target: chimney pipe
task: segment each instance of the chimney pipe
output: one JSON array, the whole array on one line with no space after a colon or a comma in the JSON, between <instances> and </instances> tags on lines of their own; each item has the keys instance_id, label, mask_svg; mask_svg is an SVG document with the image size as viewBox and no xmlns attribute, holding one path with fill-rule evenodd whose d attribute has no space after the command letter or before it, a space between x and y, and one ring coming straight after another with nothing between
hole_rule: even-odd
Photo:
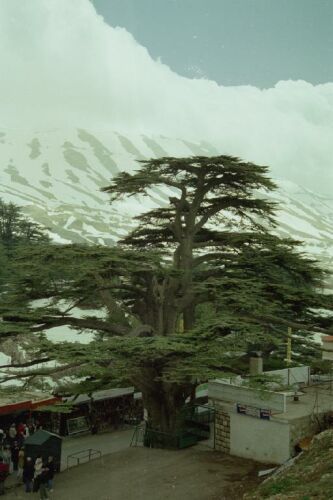
<instances>
[{"instance_id":1,"label":"chimney pipe","mask_svg":"<svg viewBox=\"0 0 333 500\"><path fill-rule=\"evenodd\" d=\"M259 353L251 353L251 355L249 361L250 365L249 367L249 371L250 375L258 375L263 373L263 358L261 357L261 353L257 352Z\"/></svg>"}]
</instances>

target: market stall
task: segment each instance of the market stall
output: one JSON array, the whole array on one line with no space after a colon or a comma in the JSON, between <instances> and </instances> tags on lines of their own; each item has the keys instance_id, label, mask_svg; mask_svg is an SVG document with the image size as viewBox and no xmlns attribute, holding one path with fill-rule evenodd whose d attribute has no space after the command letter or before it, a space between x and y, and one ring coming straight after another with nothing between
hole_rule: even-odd
<instances>
[{"instance_id":1,"label":"market stall","mask_svg":"<svg viewBox=\"0 0 333 500\"><path fill-rule=\"evenodd\" d=\"M60 401L60 398L38 393L24 393L24 396L16 393L11 395L2 396L0 402L0 427L3 429L7 429L12 424L27 423L33 419L33 413L36 408L41 408L45 406L51 406Z\"/></svg>"},{"instance_id":2,"label":"market stall","mask_svg":"<svg viewBox=\"0 0 333 500\"><path fill-rule=\"evenodd\" d=\"M107 428L115 428L124 423L130 423L135 420L140 419L142 414L142 408L141 401L134 397L134 387L124 388L110 389L93 393L91 395L85 394L74 396L64 399L64 403L71 404L73 409L70 414L64 415L63 419L66 423L61 427L64 433L70 435L89 430L95 432L103 430Z\"/></svg>"}]
</instances>

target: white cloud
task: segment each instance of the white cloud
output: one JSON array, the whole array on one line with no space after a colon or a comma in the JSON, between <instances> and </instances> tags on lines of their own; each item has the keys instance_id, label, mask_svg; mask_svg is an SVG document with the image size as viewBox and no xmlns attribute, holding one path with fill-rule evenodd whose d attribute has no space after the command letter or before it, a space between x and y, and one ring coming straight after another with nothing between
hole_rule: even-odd
<instances>
[{"instance_id":1,"label":"white cloud","mask_svg":"<svg viewBox=\"0 0 333 500\"><path fill-rule=\"evenodd\" d=\"M153 60L146 49L138 44L124 28L110 28L97 13L89 0L0 0L0 51L1 71L0 86L1 126L32 128L68 127L109 128L125 132L130 129L156 135L160 134L199 141L204 140L211 142L223 153L232 153L253 161L270 164L276 176L285 177L317 190L330 193L333 186L332 160L333 156L333 83L315 86L303 81L280 81L274 88L263 90L248 86L238 87L223 87L205 79L189 79L179 76L159 61Z\"/></svg>"}]
</instances>

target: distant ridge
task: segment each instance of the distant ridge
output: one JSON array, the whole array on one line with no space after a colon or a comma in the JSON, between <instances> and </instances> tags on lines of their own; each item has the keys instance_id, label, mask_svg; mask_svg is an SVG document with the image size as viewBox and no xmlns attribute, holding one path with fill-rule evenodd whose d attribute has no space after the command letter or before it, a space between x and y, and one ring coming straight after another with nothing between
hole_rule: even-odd
<instances>
[{"instance_id":1,"label":"distant ridge","mask_svg":"<svg viewBox=\"0 0 333 500\"><path fill-rule=\"evenodd\" d=\"M151 197L143 200L131 198L124 203L110 206L107 195L99 189L109 184L111 178L121 170L131 171L138 167L135 160L155 157L166 156L214 155L220 153L213 146L205 142L200 144L162 136L124 135L116 131L79 129L39 131L29 131L0 129L0 197L22 206L25 214L49 228L52 238L59 242L82 242L112 245L133 227L132 217L150 207L167 203L168 195L157 188L151 192ZM277 180L280 189L269 196L280 204L281 209L278 213L279 227L276 231L280 234L305 241L304 250L321 259L328 266L333 260L333 199L314 193L289 181Z\"/></svg>"}]
</instances>

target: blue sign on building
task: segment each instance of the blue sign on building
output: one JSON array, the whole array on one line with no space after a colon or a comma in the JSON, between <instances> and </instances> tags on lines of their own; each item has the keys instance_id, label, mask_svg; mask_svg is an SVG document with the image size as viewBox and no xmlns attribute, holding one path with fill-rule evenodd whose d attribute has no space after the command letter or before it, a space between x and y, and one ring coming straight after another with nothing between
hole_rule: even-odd
<instances>
[{"instance_id":1,"label":"blue sign on building","mask_svg":"<svg viewBox=\"0 0 333 500\"><path fill-rule=\"evenodd\" d=\"M267 409L262 409L247 405L242 405L244 404L237 403L236 408L237 406L237 413L262 419L269 420L271 415L271 410Z\"/></svg>"}]
</instances>

